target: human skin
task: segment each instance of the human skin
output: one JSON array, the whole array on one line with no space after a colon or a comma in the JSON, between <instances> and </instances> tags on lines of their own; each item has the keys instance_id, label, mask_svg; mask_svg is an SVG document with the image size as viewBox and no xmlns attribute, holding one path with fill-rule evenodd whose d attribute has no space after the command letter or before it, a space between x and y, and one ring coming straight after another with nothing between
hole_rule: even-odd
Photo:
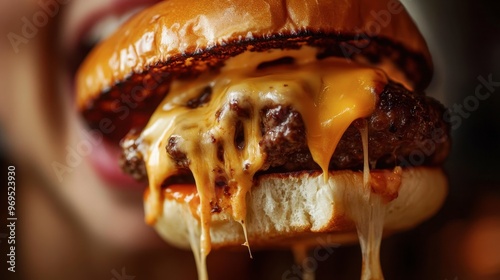
<instances>
[{"instance_id":1,"label":"human skin","mask_svg":"<svg viewBox=\"0 0 500 280\"><path fill-rule=\"evenodd\" d=\"M144 279L164 279L166 273L173 279L196 279L193 256L190 252L172 248L159 238L155 231L144 222L143 195L146 183L140 184L125 176L117 174L116 159L111 159L117 152L105 140L106 134L99 140L89 138L89 131L75 107L74 70L67 66L78 47L86 30L99 19L111 14L120 15L132 9L150 5L157 1L74 0L58 5L59 9L44 25L38 26L36 34L25 43L14 46L8 41L2 41L0 48L0 92L0 128L5 141L5 149L17 170L19 215L24 219L19 228L19 260L31 267L20 274L25 279L111 279L113 270L120 272L124 266L128 275L134 275ZM23 18L32 19L34 14L43 10L37 1L25 1L16 5L9 2L2 2L0 11L2 38L11 31L22 36ZM223 253L213 256L211 272L215 276L221 273L229 277L245 268L237 264L220 271L217 264L219 259L225 257ZM249 258L246 253L235 255L246 263ZM65 166L62 172L54 166Z\"/></svg>"},{"instance_id":2,"label":"human skin","mask_svg":"<svg viewBox=\"0 0 500 280\"><path fill-rule=\"evenodd\" d=\"M88 146L91 152L79 153L79 147L88 144L86 134L88 130L78 114L73 103L75 91L72 87L72 77L66 66L66 58L72 54L71 47L78 43L78 39L65 34L76 34L83 21L94 13L111 11L105 5L118 5L117 1L74 1L62 7L60 11L46 26L40 27L37 35L26 44L20 45L18 54L13 56L8 48L3 51L9 66L8 93L3 95L2 110L2 123L11 146L13 155L23 161L28 158L30 163L58 194L64 202L85 225L89 233L119 246L141 247L156 245L159 241L155 233L143 222L142 207L142 188L108 187L116 183L103 179L91 164L92 156L102 148L103 141L95 142ZM68 167L61 172L56 169L56 162ZM33 12L27 11L27 19L41 8L35 5ZM131 180L126 183L135 184ZM141 235L145 238L135 238Z\"/></svg>"}]
</instances>

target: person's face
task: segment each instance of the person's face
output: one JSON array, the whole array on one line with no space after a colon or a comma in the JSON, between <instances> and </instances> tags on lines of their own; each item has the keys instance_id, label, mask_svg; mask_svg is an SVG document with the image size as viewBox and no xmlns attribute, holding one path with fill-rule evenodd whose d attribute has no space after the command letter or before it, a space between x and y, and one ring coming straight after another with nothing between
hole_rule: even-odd
<instances>
[{"instance_id":1,"label":"person's face","mask_svg":"<svg viewBox=\"0 0 500 280\"><path fill-rule=\"evenodd\" d=\"M21 163L31 166L55 192L57 196L91 236L113 245L128 248L139 248L158 243L159 239L152 229L144 223L142 196L145 186L124 175L119 168L117 143L108 143L105 133L96 138L89 130L80 117L74 104L75 97L74 78L78 65L92 46L115 29L131 14L158 1L107 0L26 1L8 14L9 9L1 9L0 14L9 23L2 25L6 32L13 32L28 39L21 42L14 41L5 43L0 50L2 86L0 105L1 126L9 147L11 155ZM23 26L27 20L33 24L33 28ZM42 12L48 20L44 24Z\"/></svg>"}]
</instances>

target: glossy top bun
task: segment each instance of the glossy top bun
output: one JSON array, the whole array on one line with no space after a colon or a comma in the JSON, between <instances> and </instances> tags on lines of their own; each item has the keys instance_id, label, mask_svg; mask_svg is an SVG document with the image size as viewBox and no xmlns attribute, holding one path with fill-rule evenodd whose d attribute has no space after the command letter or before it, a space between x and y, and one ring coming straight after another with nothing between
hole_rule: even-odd
<instances>
[{"instance_id":1,"label":"glossy top bun","mask_svg":"<svg viewBox=\"0 0 500 280\"><path fill-rule=\"evenodd\" d=\"M200 0L195 3L184 0L169 0L157 4L141 12L125 24L115 33L92 51L79 69L76 83L78 95L77 99L79 108L84 111L100 107L102 111L107 108L100 96L102 92L115 97L129 94L134 89L129 85L140 85L142 100L160 100L168 91L168 82L179 75L191 76L207 69L221 67L225 60L244 51L262 51L273 48L297 48L304 44L318 46L325 55L344 56L349 59L363 60L375 65L379 62L391 63L408 78L411 85L417 89L424 89L432 76L431 59L425 42L403 6L396 0L290 0L286 1L270 0L228 0L222 1ZM161 76L161 86L149 87L146 81L153 79L158 81L154 74Z\"/></svg>"}]
</instances>

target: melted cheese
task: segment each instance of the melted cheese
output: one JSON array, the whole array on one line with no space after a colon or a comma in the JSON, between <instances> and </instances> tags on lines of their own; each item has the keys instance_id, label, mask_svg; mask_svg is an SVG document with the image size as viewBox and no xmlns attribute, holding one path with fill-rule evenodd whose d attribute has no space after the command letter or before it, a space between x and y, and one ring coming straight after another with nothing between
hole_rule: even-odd
<instances>
[{"instance_id":1,"label":"melted cheese","mask_svg":"<svg viewBox=\"0 0 500 280\"><path fill-rule=\"evenodd\" d=\"M208 256L202 254L200 243L201 241L201 236L197 233L196 229L197 223L194 217L187 211L184 212L184 218L187 224L189 241L191 249L193 252L197 269L198 279L201 280L208 280L208 273L206 263L206 257Z\"/></svg>"},{"instance_id":2,"label":"melted cheese","mask_svg":"<svg viewBox=\"0 0 500 280\"><path fill-rule=\"evenodd\" d=\"M296 243L292 248L295 263L299 266L301 267L302 272L301 279L304 280L314 280L315 278L315 267L311 267L307 265L308 257L308 245L306 244Z\"/></svg>"},{"instance_id":3,"label":"melted cheese","mask_svg":"<svg viewBox=\"0 0 500 280\"><path fill-rule=\"evenodd\" d=\"M387 83L387 78L383 71L349 62L340 58L315 59L316 49L304 47L299 50L276 50L262 53L246 52L227 61L225 66L217 73L207 73L195 79L177 81L172 84L170 92L155 112L140 137L142 143L140 147L143 153L149 178L149 190L148 203L153 210L146 217L147 223L154 224L161 211L161 185L165 180L179 172L174 161L165 150L171 136L177 136L179 147L190 161L189 167L194 177L199 198L199 206L195 209L191 208L201 225L200 250L197 254L198 264L202 265L211 248L210 229L212 203L216 202L215 179L222 174L227 180L231 195L231 211L233 218L241 224L247 239L245 224L246 214L246 195L251 187L254 174L263 167L266 155L258 145L262 137L259 114L264 107L276 105L291 106L301 114L307 133L306 138L313 158L323 170L326 180L329 162L342 135L354 120L370 115L374 109L377 91ZM196 99L206 86L212 87L212 94L209 102L195 109L186 106L189 100ZM260 63L277 59L286 56L293 57L296 63L290 65L279 65L257 70ZM244 138L244 148L237 147L234 142L237 121L242 123ZM235 102L246 109L248 117L239 116L229 105ZM223 161L218 160L218 147L223 147ZM199 248L192 243L193 250Z\"/></svg>"},{"instance_id":4,"label":"melted cheese","mask_svg":"<svg viewBox=\"0 0 500 280\"><path fill-rule=\"evenodd\" d=\"M353 190L347 200L346 204L349 215L355 223L362 252L362 271L361 280L380 280L384 279L380 263L380 247L383 234L385 215L388 204L397 197L401 183L401 177L402 171L401 167L397 167L392 171L380 170L370 171L369 161L368 132L366 121L363 126L359 130L362 138L364 162L363 173L363 187ZM351 205L355 205L355 207L348 207Z\"/></svg>"},{"instance_id":5,"label":"melted cheese","mask_svg":"<svg viewBox=\"0 0 500 280\"><path fill-rule=\"evenodd\" d=\"M352 216L354 219L362 252L362 271L361 280L380 280L384 279L380 265L379 254L383 230L386 206L382 202L381 197L372 193L371 188L371 176L369 167L368 146L368 131L366 121L364 125L360 130L363 146L364 162L363 175L363 188L358 189L358 197L363 202L357 205L357 209Z\"/></svg>"}]
</instances>

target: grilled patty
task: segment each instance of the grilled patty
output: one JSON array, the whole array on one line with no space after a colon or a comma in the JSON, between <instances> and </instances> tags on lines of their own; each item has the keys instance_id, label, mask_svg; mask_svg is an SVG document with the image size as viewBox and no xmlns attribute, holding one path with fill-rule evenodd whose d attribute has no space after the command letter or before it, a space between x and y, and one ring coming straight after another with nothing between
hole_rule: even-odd
<instances>
[{"instance_id":1,"label":"grilled patty","mask_svg":"<svg viewBox=\"0 0 500 280\"><path fill-rule=\"evenodd\" d=\"M366 125L368 129L369 143L369 161L372 168L391 168L398 165L411 166L423 165L430 166L442 164L450 150L449 125L442 118L445 108L437 101L422 94L414 93L407 90L401 85L390 82L378 96L375 110L370 117L354 121L343 135L331 159L329 166L329 170L339 170L344 169L361 170L363 166L363 147L359 129ZM292 105L276 104L262 109L259 116L262 138L259 144L265 153L265 163L259 173L287 172L305 170L316 170L321 169L313 160L306 141L306 129L300 113L294 109ZM139 180L147 178L142 156L137 148L139 144L137 139L138 133L130 133L122 142L123 153L121 162L123 170ZM189 169L190 159L177 145L177 139L171 137L166 148L166 156L170 156L178 166L179 170ZM239 114L244 112L244 104L237 104L231 103L230 108ZM237 139L244 139L236 125L235 146L243 146Z\"/></svg>"}]
</instances>

